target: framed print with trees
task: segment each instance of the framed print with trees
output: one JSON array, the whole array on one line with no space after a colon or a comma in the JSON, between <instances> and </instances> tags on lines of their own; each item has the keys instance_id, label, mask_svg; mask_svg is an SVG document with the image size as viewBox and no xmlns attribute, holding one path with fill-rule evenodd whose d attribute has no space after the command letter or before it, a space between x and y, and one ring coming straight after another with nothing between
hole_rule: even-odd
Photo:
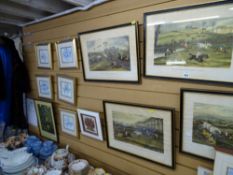
<instances>
[{"instance_id":1,"label":"framed print with trees","mask_svg":"<svg viewBox=\"0 0 233 175\"><path fill-rule=\"evenodd\" d=\"M138 50L138 45L137 47L138 39L138 28L137 23L132 24L126 24L97 30L80 33L79 34L83 67L84 79L87 81L101 81L124 82L139 83L139 75Z\"/></svg>"},{"instance_id":2,"label":"framed print with trees","mask_svg":"<svg viewBox=\"0 0 233 175\"><path fill-rule=\"evenodd\" d=\"M151 161L152 161L171 168L175 168L174 157L174 138L173 136L174 132L173 128L174 120L174 110L169 108L154 107L131 104L116 102L104 101L105 116L106 120L107 134L107 139L108 147L114 149Z\"/></svg>"},{"instance_id":3,"label":"framed print with trees","mask_svg":"<svg viewBox=\"0 0 233 175\"><path fill-rule=\"evenodd\" d=\"M226 148L224 149L233 149L233 107L233 92L210 91L206 90L181 89L181 117L180 148L181 152L191 154L200 157L213 160L215 156L215 146Z\"/></svg>"},{"instance_id":4,"label":"framed print with trees","mask_svg":"<svg viewBox=\"0 0 233 175\"><path fill-rule=\"evenodd\" d=\"M233 29L233 5L232 1L223 1L221 2L211 3L203 5L194 6L168 10L146 13L144 14L145 57L145 66L144 73L146 77L169 78L213 82L218 83L233 84L233 45L232 41Z\"/></svg>"}]
</instances>

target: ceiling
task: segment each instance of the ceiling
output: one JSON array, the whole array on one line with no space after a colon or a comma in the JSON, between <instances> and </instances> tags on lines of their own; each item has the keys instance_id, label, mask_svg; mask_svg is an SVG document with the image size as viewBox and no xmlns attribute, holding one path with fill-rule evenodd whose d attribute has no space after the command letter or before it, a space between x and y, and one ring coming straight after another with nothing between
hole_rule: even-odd
<instances>
[{"instance_id":1,"label":"ceiling","mask_svg":"<svg viewBox=\"0 0 233 175\"><path fill-rule=\"evenodd\" d=\"M0 0L0 35L6 34L11 35L17 33L21 30L22 26L28 25L42 21L46 20L76 11L82 10L86 10L94 6L107 1L108 0Z\"/></svg>"}]
</instances>

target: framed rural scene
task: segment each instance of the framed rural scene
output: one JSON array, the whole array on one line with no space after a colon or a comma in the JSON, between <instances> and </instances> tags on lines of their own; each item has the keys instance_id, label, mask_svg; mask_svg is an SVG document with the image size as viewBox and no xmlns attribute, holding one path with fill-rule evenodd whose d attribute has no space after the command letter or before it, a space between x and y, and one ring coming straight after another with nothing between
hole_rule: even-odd
<instances>
[{"instance_id":1,"label":"framed rural scene","mask_svg":"<svg viewBox=\"0 0 233 175\"><path fill-rule=\"evenodd\" d=\"M229 1L225 2L220 2L203 5L168 10L164 11L152 12L144 14L145 40L145 76L150 77L185 79L200 81L204 81L231 84L233 83L233 42L232 38L233 32L233 23L232 2Z\"/></svg>"},{"instance_id":2,"label":"framed rural scene","mask_svg":"<svg viewBox=\"0 0 233 175\"><path fill-rule=\"evenodd\" d=\"M59 63L59 67L60 69L77 68L78 66L78 60L77 51L76 40L74 37L74 39L62 41L56 43L56 47L57 55Z\"/></svg>"},{"instance_id":3,"label":"framed rural scene","mask_svg":"<svg viewBox=\"0 0 233 175\"><path fill-rule=\"evenodd\" d=\"M75 104L76 96L76 92L75 87L76 89L76 83L75 78L70 77L61 75L58 75L57 78L58 97L58 100L66 102L71 104Z\"/></svg>"},{"instance_id":4,"label":"framed rural scene","mask_svg":"<svg viewBox=\"0 0 233 175\"><path fill-rule=\"evenodd\" d=\"M165 108L155 107L150 107L138 105L115 102L104 101L105 115L106 118L107 136L108 147L145 159L151 161L167 166L171 168L175 168L174 159L174 145L173 134L174 114L174 110Z\"/></svg>"},{"instance_id":5,"label":"framed rural scene","mask_svg":"<svg viewBox=\"0 0 233 175\"><path fill-rule=\"evenodd\" d=\"M74 112L64 109L60 109L60 114L61 128L63 132L70 135L77 136L77 116L76 112Z\"/></svg>"},{"instance_id":6,"label":"framed rural scene","mask_svg":"<svg viewBox=\"0 0 233 175\"><path fill-rule=\"evenodd\" d=\"M226 148L224 149L233 149L233 93L227 92L219 92L202 90L182 89L181 92L181 137L180 135L181 141L180 148L182 152L213 160L215 156L215 146Z\"/></svg>"},{"instance_id":7,"label":"framed rural scene","mask_svg":"<svg viewBox=\"0 0 233 175\"><path fill-rule=\"evenodd\" d=\"M43 44L39 44L35 46L35 51L37 60L37 64L38 68L41 68L52 69L52 58L51 45L50 43L47 43Z\"/></svg>"},{"instance_id":8,"label":"framed rural scene","mask_svg":"<svg viewBox=\"0 0 233 175\"><path fill-rule=\"evenodd\" d=\"M77 110L78 114L79 121L81 132L81 134L98 140L103 141L103 136L101 123L100 116L98 112L91 111L83 109L79 109Z\"/></svg>"},{"instance_id":9,"label":"framed rural scene","mask_svg":"<svg viewBox=\"0 0 233 175\"><path fill-rule=\"evenodd\" d=\"M53 112L52 104L47 102L39 101L36 100L35 103L38 120L40 132L43 137L50 139L56 142L58 141L58 138L55 124Z\"/></svg>"},{"instance_id":10,"label":"framed rural scene","mask_svg":"<svg viewBox=\"0 0 233 175\"><path fill-rule=\"evenodd\" d=\"M51 81L51 76L49 76L37 75L36 78L37 83L38 97L42 98L51 99L53 98L52 83L51 84L52 79Z\"/></svg>"},{"instance_id":11,"label":"framed rural scene","mask_svg":"<svg viewBox=\"0 0 233 175\"><path fill-rule=\"evenodd\" d=\"M139 83L139 74L138 51L137 47L138 33L137 24L128 24L107 28L81 33L79 35L81 48L83 68L84 72L84 79L87 81L107 81L126 82Z\"/></svg>"}]
</instances>

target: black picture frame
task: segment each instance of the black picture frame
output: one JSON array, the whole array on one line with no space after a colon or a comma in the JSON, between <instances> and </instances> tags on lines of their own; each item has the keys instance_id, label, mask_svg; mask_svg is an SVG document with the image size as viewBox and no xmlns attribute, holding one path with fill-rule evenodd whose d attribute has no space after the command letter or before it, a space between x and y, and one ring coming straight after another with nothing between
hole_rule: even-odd
<instances>
[{"instance_id":1,"label":"black picture frame","mask_svg":"<svg viewBox=\"0 0 233 175\"><path fill-rule=\"evenodd\" d=\"M213 145L213 146L202 143L193 142L193 138L191 142L189 140L186 144L191 145L189 146L193 148L191 150L187 149L187 145L185 148L184 143L185 140L184 137L190 138L183 133L187 133L187 131L184 131L184 126L186 127L191 125L192 127L192 139L193 137L193 130L194 124L193 122L194 114L191 116L193 117L191 122L186 120L186 122L184 122L185 118L185 102L186 104L185 97L185 93L195 94L204 96L205 95L209 96L209 98L212 98L209 103L206 102L208 98L201 97L197 97L203 101L196 103L201 103L202 108L206 107L203 105L211 105L216 106L214 105L224 106L222 105L227 103L222 100L218 105L217 103L213 101L218 99L215 96L219 97L223 96L232 98L232 104L233 102L233 92L223 91L217 91L211 90L199 89L181 88L180 93L180 141L180 145L179 149L181 153L182 153L200 158L211 161L215 160L214 159L215 151L215 147L220 145ZM188 107L193 106L192 111L195 107L195 103L197 99L196 97L191 104L187 105ZM208 149L202 150L201 146L209 147ZM197 149L194 148L199 148L202 152L203 153L198 153ZM210 111L206 109L205 111ZM212 124L214 127L216 126ZM190 119L190 114L189 117Z\"/></svg>"},{"instance_id":2,"label":"black picture frame","mask_svg":"<svg viewBox=\"0 0 233 175\"><path fill-rule=\"evenodd\" d=\"M132 103L128 103L116 101L112 101L104 100L103 102L105 118L106 136L107 144L108 148L125 153L129 155L134 156L143 160L158 164L168 168L175 169L176 165L175 164L175 109L171 108L144 105ZM154 110L158 110L165 111L170 113L170 120L171 124L170 129L170 133L169 133L171 137L170 142L171 143L170 148L169 146L171 153L170 151L171 160L170 165L154 160L149 159L151 158L141 156L131 152L127 152L127 151L122 149L122 148L111 146L110 136L109 132L110 130L109 125L109 121L107 113L107 104L120 105L121 107L125 106L126 107L134 107L139 108L152 110L149 112L151 112Z\"/></svg>"},{"instance_id":3,"label":"black picture frame","mask_svg":"<svg viewBox=\"0 0 233 175\"><path fill-rule=\"evenodd\" d=\"M141 82L140 69L139 49L138 42L139 44L139 39L138 24L137 22L133 23L130 23L122 24L104 28L92 30L84 32L81 32L77 34L78 36L78 40L80 47L80 55L81 53L82 62L83 76L85 81L96 82L101 82L120 83L125 83L138 84ZM81 38L84 34L85 35L107 31L111 31L113 29L117 29L119 30L125 27L131 27L129 26L134 26L135 28L135 35L132 37L135 37L135 49L134 47L136 57L135 60L135 62L136 66L134 66L136 71L136 74L134 74L138 77L134 80L129 80L131 79L125 80L117 80L113 78L112 79L108 78L88 78L87 73L85 67L85 62L83 49L84 45L83 43L82 45ZM104 71L104 73L108 72L109 71ZM103 76L102 74L101 76Z\"/></svg>"},{"instance_id":4,"label":"black picture frame","mask_svg":"<svg viewBox=\"0 0 233 175\"><path fill-rule=\"evenodd\" d=\"M198 78L193 76L197 76L193 74L193 67L189 67L191 68L183 71L182 69L183 73L181 71L179 76L174 76L175 74L173 70L171 74L166 76L156 73L158 74L148 74L147 71L147 66L148 62L147 55L147 17L153 15L157 15L166 14L172 12L178 12L178 13L183 11L201 9L211 7L217 7L223 5L227 5L232 4L233 6L233 2L230 0L225 0L227 1L214 2L197 5L183 7L177 8L173 8L165 10L161 10L150 12L144 13L144 64L145 62L144 67L143 73L146 78L162 79L174 81L183 81L191 83L191 82L198 83L203 83L212 85L212 84L228 86L232 86L233 84L233 79L225 80L224 79L224 78L221 80L213 79L217 76L213 76L212 79L205 78L205 79L200 77ZM223 75L232 74L233 70L231 70L227 72L219 72L225 74ZM218 73L214 72L214 70L213 69L213 74L218 75ZM233 58L231 58L231 65L233 61ZM186 16L182 14L184 18ZM225 76L220 76L222 77L227 77ZM233 20L233 14L231 17L232 17ZM233 47L232 50L230 51L233 51ZM206 73L210 74L209 72ZM178 69L181 67L177 68Z\"/></svg>"}]
</instances>

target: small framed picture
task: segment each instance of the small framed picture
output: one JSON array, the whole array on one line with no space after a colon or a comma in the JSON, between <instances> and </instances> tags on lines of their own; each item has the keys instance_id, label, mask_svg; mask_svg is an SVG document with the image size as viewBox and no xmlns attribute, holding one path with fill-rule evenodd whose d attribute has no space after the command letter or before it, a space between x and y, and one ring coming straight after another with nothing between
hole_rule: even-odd
<instances>
[{"instance_id":1,"label":"small framed picture","mask_svg":"<svg viewBox=\"0 0 233 175\"><path fill-rule=\"evenodd\" d=\"M77 109L79 121L81 131L81 135L82 134L89 137L99 140L103 141L103 136L101 122L100 117L98 112L94 112L92 111L81 109Z\"/></svg>"},{"instance_id":2,"label":"small framed picture","mask_svg":"<svg viewBox=\"0 0 233 175\"><path fill-rule=\"evenodd\" d=\"M50 139L56 142L58 141L58 138L55 124L53 112L52 104L47 102L39 101L36 100L35 102L37 115L39 126L40 131L41 135L42 136L46 138Z\"/></svg>"},{"instance_id":3,"label":"small framed picture","mask_svg":"<svg viewBox=\"0 0 233 175\"><path fill-rule=\"evenodd\" d=\"M69 111L69 110L62 109L58 110L60 111L60 118L62 130L63 132L74 136L77 136L77 116L76 112Z\"/></svg>"},{"instance_id":4,"label":"small framed picture","mask_svg":"<svg viewBox=\"0 0 233 175\"><path fill-rule=\"evenodd\" d=\"M139 72L138 45L138 27L137 23L133 24L129 23L131 24L126 24L97 30L80 33L78 34L80 39L81 50L83 70L84 76L84 80L89 81L99 81L112 82L139 83L139 78L140 70Z\"/></svg>"},{"instance_id":5,"label":"small framed picture","mask_svg":"<svg viewBox=\"0 0 233 175\"><path fill-rule=\"evenodd\" d=\"M218 148L217 147L216 152L214 167L214 175L233 175L233 151L231 150L227 150L222 148Z\"/></svg>"},{"instance_id":6,"label":"small framed picture","mask_svg":"<svg viewBox=\"0 0 233 175\"><path fill-rule=\"evenodd\" d=\"M232 14L233 5L232 1L222 1L205 4L159 11L144 13L145 49L145 62L144 73L146 77L187 80L191 81L227 84L233 84L233 50L232 43L233 27L231 24L233 23L233 12Z\"/></svg>"},{"instance_id":7,"label":"small framed picture","mask_svg":"<svg viewBox=\"0 0 233 175\"><path fill-rule=\"evenodd\" d=\"M181 152L190 154L212 160L214 160L215 154L215 147L218 146L222 147L226 149L233 149L233 138L232 140L233 132L233 93L231 92L209 91L207 90L181 89L181 109L180 107L181 115L181 125L180 139L181 137L180 150Z\"/></svg>"},{"instance_id":8,"label":"small framed picture","mask_svg":"<svg viewBox=\"0 0 233 175\"><path fill-rule=\"evenodd\" d=\"M26 98L26 114L28 122L28 124L29 124L35 127L38 127L38 123L36 111L35 104L34 100L30 98Z\"/></svg>"},{"instance_id":9,"label":"small framed picture","mask_svg":"<svg viewBox=\"0 0 233 175\"><path fill-rule=\"evenodd\" d=\"M56 49L59 62L59 67L60 69L77 68L78 66L78 60L77 51L76 40L74 37L74 39L62 41L56 43Z\"/></svg>"},{"instance_id":10,"label":"small framed picture","mask_svg":"<svg viewBox=\"0 0 233 175\"><path fill-rule=\"evenodd\" d=\"M37 84L38 96L42 98L51 99L53 98L53 93L52 89L51 76L47 76L37 75L36 78Z\"/></svg>"},{"instance_id":11,"label":"small framed picture","mask_svg":"<svg viewBox=\"0 0 233 175\"><path fill-rule=\"evenodd\" d=\"M39 44L35 46L36 57L37 59L37 64L38 68L43 68L52 69L52 58L51 45L50 43L47 43L43 44Z\"/></svg>"},{"instance_id":12,"label":"small framed picture","mask_svg":"<svg viewBox=\"0 0 233 175\"><path fill-rule=\"evenodd\" d=\"M132 104L123 103L119 102L114 102L104 101L105 116L106 120L107 132L107 141L108 147L113 149L127 153L138 157L147 160L161 164L170 168L175 168L174 157L174 125L174 110L169 108L154 107Z\"/></svg>"},{"instance_id":13,"label":"small framed picture","mask_svg":"<svg viewBox=\"0 0 233 175\"><path fill-rule=\"evenodd\" d=\"M66 102L74 105L75 104L76 96L76 90L75 92L76 83L75 78L67 77L69 76L58 75L57 78L58 94L58 100Z\"/></svg>"}]
</instances>

